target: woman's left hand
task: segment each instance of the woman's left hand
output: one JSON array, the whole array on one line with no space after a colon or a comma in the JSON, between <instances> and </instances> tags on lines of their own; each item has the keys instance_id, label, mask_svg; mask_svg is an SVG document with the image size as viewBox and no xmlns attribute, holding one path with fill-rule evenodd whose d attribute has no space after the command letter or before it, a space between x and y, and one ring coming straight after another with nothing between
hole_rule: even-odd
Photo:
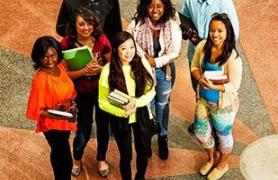
<instances>
[{"instance_id":1,"label":"woman's left hand","mask_svg":"<svg viewBox=\"0 0 278 180\"><path fill-rule=\"evenodd\" d=\"M135 100L130 99L129 103L121 107L125 110L126 115L128 115L128 116L133 113L135 112L136 108L136 104Z\"/></svg>"},{"instance_id":2,"label":"woman's left hand","mask_svg":"<svg viewBox=\"0 0 278 180\"><path fill-rule=\"evenodd\" d=\"M216 87L214 83L210 80L206 78L205 79L207 83L205 84L207 84L207 88L212 89L216 89Z\"/></svg>"}]
</instances>

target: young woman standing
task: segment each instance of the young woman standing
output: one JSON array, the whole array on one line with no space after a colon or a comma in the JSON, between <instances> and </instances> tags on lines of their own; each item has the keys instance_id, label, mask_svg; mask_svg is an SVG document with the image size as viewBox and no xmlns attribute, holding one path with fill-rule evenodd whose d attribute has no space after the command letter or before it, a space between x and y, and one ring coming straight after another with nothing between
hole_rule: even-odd
<instances>
[{"instance_id":1,"label":"young woman standing","mask_svg":"<svg viewBox=\"0 0 278 180\"><path fill-rule=\"evenodd\" d=\"M111 125L114 136L117 143L120 154L120 171L123 180L132 180L131 170L132 148L132 131L134 138L135 148L137 155L136 161L137 171L135 178L137 180L145 178L145 173L147 168L148 160L147 152L150 140L150 118L152 117L150 111L150 102L155 95L154 82L153 80L151 67L145 58L141 58L136 54L137 52L135 42L131 34L124 32L120 32L116 36L113 42L113 50L111 62L104 67L99 82L99 107L112 115L111 121ZM107 97L112 90L117 89L127 94L130 98L129 103L121 107L118 107L111 104Z\"/></svg>"},{"instance_id":2,"label":"young woman standing","mask_svg":"<svg viewBox=\"0 0 278 180\"><path fill-rule=\"evenodd\" d=\"M61 62L63 57L62 54L62 49L58 41L51 37L47 36L44 36L37 39L33 47L31 56L34 63L34 68L37 70L33 78L27 108L26 117L37 122L36 132L43 132L44 135L51 149L50 158L51 164L54 172L55 180L71 180L72 159L69 141L70 132L76 129L76 122L71 122L71 117L62 116L49 113L48 110L53 109L59 110L62 107L59 105L63 105L65 110L75 109L74 103L72 103L76 96L73 84Z\"/></svg>"},{"instance_id":3,"label":"young woman standing","mask_svg":"<svg viewBox=\"0 0 278 180\"><path fill-rule=\"evenodd\" d=\"M68 35L61 41L62 46L65 50L83 46L86 45L92 49L92 54L98 54L97 58L93 59L87 66L82 69L73 71L68 68L68 75L73 79L78 96L77 95L76 101L78 110L77 129L73 144L73 152L74 162L72 174L76 176L79 175L82 168L82 158L86 145L90 138L93 120L93 111L95 108L95 119L97 130L97 157L98 165L97 169L100 176L105 177L109 175L109 165L106 161L106 155L109 139L109 119L108 114L98 108L98 85L99 75L102 69L102 67L105 63L110 61L111 55L111 46L109 41L105 35L100 31L98 19L91 10L85 7L80 7L74 12L73 17L68 29ZM67 67L66 61L64 64Z\"/></svg>"},{"instance_id":4,"label":"young woman standing","mask_svg":"<svg viewBox=\"0 0 278 180\"><path fill-rule=\"evenodd\" d=\"M203 175L207 175L208 180L215 180L220 178L229 170L227 160L233 148L233 139L232 132L233 124L239 105L238 91L240 86L242 75L242 62L236 50L235 43L235 36L233 28L227 14L223 13L214 13L209 25L209 31L207 40L201 41L198 45L192 62L191 71L192 75L198 83L197 92L197 103L195 113L195 129L194 131L196 136L199 140L206 151L208 156L208 161L201 167L200 172ZM228 81L226 83L216 84L204 76L204 71L221 71L228 77ZM212 126L214 126L216 133L216 135L219 139L220 157L218 157L215 148L214 138L212 135Z\"/></svg>"}]
</instances>

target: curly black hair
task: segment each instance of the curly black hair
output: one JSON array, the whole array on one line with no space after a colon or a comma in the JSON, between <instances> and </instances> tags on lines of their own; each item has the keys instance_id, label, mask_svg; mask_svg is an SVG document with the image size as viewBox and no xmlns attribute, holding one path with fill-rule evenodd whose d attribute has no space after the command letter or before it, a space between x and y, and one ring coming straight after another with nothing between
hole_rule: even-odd
<instances>
[{"instance_id":1,"label":"curly black hair","mask_svg":"<svg viewBox=\"0 0 278 180\"><path fill-rule=\"evenodd\" d=\"M137 7L137 11L134 16L133 19L137 19L135 20L138 21L138 22L144 20L147 16L148 18L148 8L149 6L152 2L152 0L140 0L138 5ZM159 23L163 24L164 23L170 19L170 18L174 18L175 14L175 9L173 5L170 0L161 0L161 1L164 5L164 13L162 17L160 18Z\"/></svg>"}]
</instances>

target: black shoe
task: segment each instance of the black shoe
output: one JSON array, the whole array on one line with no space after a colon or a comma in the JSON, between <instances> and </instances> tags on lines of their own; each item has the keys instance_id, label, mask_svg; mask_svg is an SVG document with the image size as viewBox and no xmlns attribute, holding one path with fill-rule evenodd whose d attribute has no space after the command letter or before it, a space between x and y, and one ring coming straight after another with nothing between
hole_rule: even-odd
<instances>
[{"instance_id":1,"label":"black shoe","mask_svg":"<svg viewBox=\"0 0 278 180\"><path fill-rule=\"evenodd\" d=\"M159 156L161 160L167 160L168 158L169 153L168 146L168 140L167 135L162 135L164 136L158 136L158 140L159 152Z\"/></svg>"},{"instance_id":2,"label":"black shoe","mask_svg":"<svg viewBox=\"0 0 278 180\"><path fill-rule=\"evenodd\" d=\"M188 132L193 135L194 135L194 131L195 127L194 128L194 123L192 123L188 128Z\"/></svg>"}]
</instances>

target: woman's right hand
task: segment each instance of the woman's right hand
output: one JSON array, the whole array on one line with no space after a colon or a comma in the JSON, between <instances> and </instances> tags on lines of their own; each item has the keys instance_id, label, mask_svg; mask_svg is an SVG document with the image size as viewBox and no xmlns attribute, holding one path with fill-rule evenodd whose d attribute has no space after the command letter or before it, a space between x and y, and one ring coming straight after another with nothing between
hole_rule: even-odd
<instances>
[{"instance_id":1,"label":"woman's right hand","mask_svg":"<svg viewBox=\"0 0 278 180\"><path fill-rule=\"evenodd\" d=\"M206 89L209 88L208 83L202 76L198 81L198 83Z\"/></svg>"},{"instance_id":2,"label":"woman's right hand","mask_svg":"<svg viewBox=\"0 0 278 180\"><path fill-rule=\"evenodd\" d=\"M98 62L94 60L92 61L86 65L87 66L82 69L84 71L85 75L94 75L102 71L102 66L98 64Z\"/></svg>"}]
</instances>

